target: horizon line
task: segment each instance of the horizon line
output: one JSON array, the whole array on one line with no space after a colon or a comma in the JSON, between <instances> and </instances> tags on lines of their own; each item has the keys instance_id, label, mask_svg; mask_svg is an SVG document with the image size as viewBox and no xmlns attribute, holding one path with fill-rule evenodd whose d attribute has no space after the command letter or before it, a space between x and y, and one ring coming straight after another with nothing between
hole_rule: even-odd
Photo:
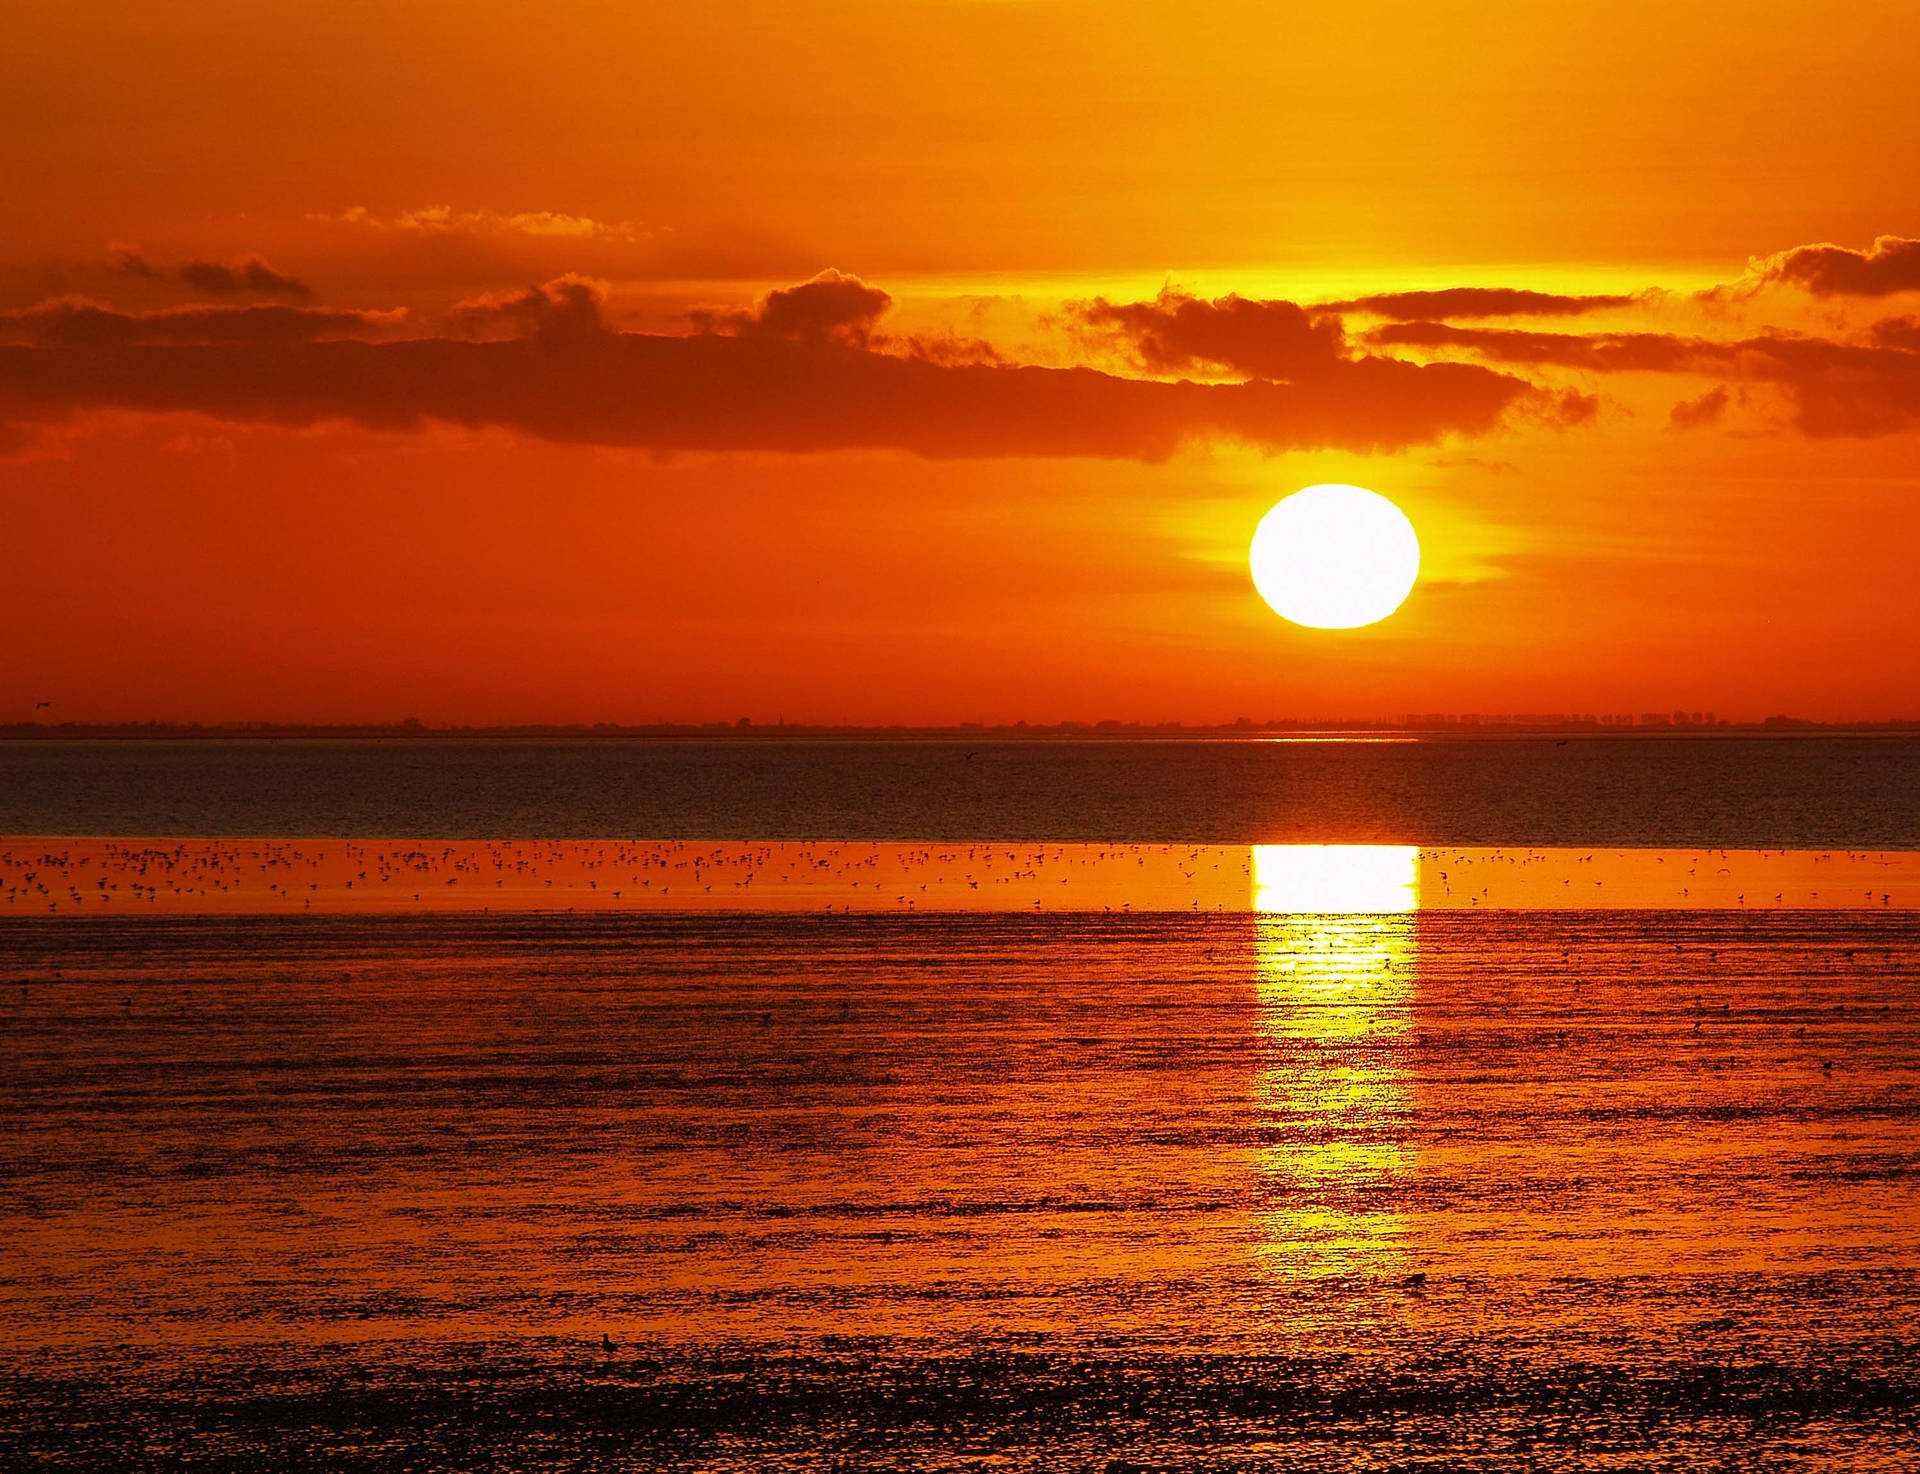
<instances>
[{"instance_id":1,"label":"horizon line","mask_svg":"<svg viewBox=\"0 0 1920 1474\"><path fill-rule=\"evenodd\" d=\"M19 722L0 725L0 740L43 740L67 738L302 737L430 739L574 737L607 738L798 740L823 737L930 738L962 740L1193 737L1471 736L1477 734L1564 734L1596 737L1821 734L1920 734L1920 717L1827 721L1780 714L1754 720L1735 720L1679 712L1612 717L1452 714L1399 718L1281 718L1213 723L1116 721L908 723L767 723L742 717L731 721L627 723L610 722L428 723L416 718L382 722L159 721L85 722Z\"/></svg>"}]
</instances>

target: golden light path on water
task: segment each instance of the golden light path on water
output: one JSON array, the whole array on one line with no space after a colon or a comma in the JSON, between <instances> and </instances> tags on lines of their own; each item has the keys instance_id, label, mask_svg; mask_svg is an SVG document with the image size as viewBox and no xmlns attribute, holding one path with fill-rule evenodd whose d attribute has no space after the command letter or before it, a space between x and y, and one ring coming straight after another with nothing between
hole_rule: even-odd
<instances>
[{"instance_id":1,"label":"golden light path on water","mask_svg":"<svg viewBox=\"0 0 1920 1474\"><path fill-rule=\"evenodd\" d=\"M1270 1207L1262 1221L1262 1256L1273 1271L1292 1274L1384 1274L1395 1268L1407 1225L1393 1205L1402 1200L1409 1150L1405 1141L1413 1109L1411 1074L1405 1052L1413 1027L1420 850L1411 846L1258 846L1253 851L1256 975L1260 1025L1272 1062L1256 1079L1257 1105L1269 1143L1255 1153L1255 1169L1265 1180Z\"/></svg>"}]
</instances>

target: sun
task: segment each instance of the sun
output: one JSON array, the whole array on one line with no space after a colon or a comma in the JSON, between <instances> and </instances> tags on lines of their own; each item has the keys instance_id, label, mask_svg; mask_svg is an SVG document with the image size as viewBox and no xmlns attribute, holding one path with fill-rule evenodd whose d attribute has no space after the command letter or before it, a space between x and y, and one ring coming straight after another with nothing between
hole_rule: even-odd
<instances>
[{"instance_id":1,"label":"sun","mask_svg":"<svg viewBox=\"0 0 1920 1474\"><path fill-rule=\"evenodd\" d=\"M1320 484L1304 488L1275 504L1260 521L1250 547L1251 575L1258 592L1277 613L1296 624L1321 629L1348 629L1373 624L1396 612L1411 591L1419 573L1420 546L1412 524L1395 504L1370 490L1343 484Z\"/></svg>"}]
</instances>

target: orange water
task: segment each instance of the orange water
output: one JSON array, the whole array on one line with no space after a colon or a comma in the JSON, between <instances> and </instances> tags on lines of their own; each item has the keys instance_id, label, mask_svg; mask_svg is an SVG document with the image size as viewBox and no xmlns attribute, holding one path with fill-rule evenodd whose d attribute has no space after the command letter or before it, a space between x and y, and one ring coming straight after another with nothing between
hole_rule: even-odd
<instances>
[{"instance_id":1,"label":"orange water","mask_svg":"<svg viewBox=\"0 0 1920 1474\"><path fill-rule=\"evenodd\" d=\"M1920 1295L1920 917L1874 911L1405 911L1364 914L117 917L0 921L0 1132L7 1210L0 1222L0 1358L18 1407L12 1453L35 1428L72 1427L95 1462L214 1448L270 1464L311 1448L425 1450L475 1436L507 1463L565 1466L616 1446L641 1467L796 1468L830 1452L860 1465L1104 1467L1106 1458L1338 1468L1426 1459L1562 1467L1740 1460L1894 1468L1915 1457ZM1448 856L1448 877L1535 867Z\"/></svg>"}]
</instances>

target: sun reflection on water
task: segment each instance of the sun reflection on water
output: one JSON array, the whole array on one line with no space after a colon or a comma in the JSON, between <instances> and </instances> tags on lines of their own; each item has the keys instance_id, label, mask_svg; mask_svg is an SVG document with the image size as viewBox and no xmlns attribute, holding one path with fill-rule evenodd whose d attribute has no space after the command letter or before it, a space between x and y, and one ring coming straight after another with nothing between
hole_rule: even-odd
<instances>
[{"instance_id":1,"label":"sun reflection on water","mask_svg":"<svg viewBox=\"0 0 1920 1474\"><path fill-rule=\"evenodd\" d=\"M1252 847L1253 910L1260 913L1392 914L1417 910L1419 896L1419 850L1415 847L1364 845L1259 845Z\"/></svg>"},{"instance_id":2,"label":"sun reflection on water","mask_svg":"<svg viewBox=\"0 0 1920 1474\"><path fill-rule=\"evenodd\" d=\"M1411 1163L1407 1140L1413 1106L1410 1061L1415 980L1418 851L1408 846L1259 846L1253 855L1257 995L1266 1061L1255 1086L1260 1139L1254 1166L1266 1189L1262 1225L1262 1256L1276 1272L1382 1275L1396 1270L1404 1256L1404 1203Z\"/></svg>"}]
</instances>

